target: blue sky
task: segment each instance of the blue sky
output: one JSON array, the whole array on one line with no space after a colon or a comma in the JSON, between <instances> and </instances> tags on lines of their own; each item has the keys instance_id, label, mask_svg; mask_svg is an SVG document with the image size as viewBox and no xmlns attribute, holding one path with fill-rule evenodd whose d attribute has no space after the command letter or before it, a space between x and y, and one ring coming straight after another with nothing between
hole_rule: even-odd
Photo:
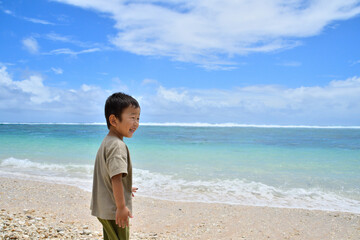
<instances>
[{"instance_id":1,"label":"blue sky","mask_svg":"<svg viewBox=\"0 0 360 240\"><path fill-rule=\"evenodd\" d=\"M103 105L107 96L116 91L123 91L137 98L142 106L141 122L186 122L295 125L360 125L360 9L360 1L337 1L263 0L245 1L233 0L211 1L193 1L171 0L167 1L137 0L130 1L102 0L58 0L54 1L38 0L30 1L0 1L0 122L104 122Z\"/></svg>"}]
</instances>

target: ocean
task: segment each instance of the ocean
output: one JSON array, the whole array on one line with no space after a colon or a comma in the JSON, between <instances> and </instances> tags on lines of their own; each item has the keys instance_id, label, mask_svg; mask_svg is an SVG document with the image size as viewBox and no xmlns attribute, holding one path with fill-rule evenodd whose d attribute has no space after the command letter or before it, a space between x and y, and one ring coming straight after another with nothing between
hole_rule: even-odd
<instances>
[{"instance_id":1,"label":"ocean","mask_svg":"<svg viewBox=\"0 0 360 240\"><path fill-rule=\"evenodd\" d=\"M130 150L134 172L134 185L139 188L137 195L167 200L235 204L245 205L311 209L360 213L360 127L252 126L229 124L220 125L202 124L142 124L131 139L124 139ZM96 152L103 138L108 133L105 124L0 124L0 177L7 177L65 184L78 187L91 192L93 168Z\"/></svg>"}]
</instances>

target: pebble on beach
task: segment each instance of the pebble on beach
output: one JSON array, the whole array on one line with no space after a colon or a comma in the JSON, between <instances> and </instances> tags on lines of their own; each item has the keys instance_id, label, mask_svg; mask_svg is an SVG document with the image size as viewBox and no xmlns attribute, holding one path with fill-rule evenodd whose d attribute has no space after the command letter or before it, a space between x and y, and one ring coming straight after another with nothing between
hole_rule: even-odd
<instances>
[{"instance_id":1,"label":"pebble on beach","mask_svg":"<svg viewBox=\"0 0 360 240\"><path fill-rule=\"evenodd\" d=\"M82 226L67 224L59 222L60 223L55 224L47 218L42 216L38 216L38 213L34 210L23 209L23 212L11 213L5 209L1 209L0 214L0 238L5 240L10 239L90 239L98 239L103 235L98 232L93 232Z\"/></svg>"},{"instance_id":2,"label":"pebble on beach","mask_svg":"<svg viewBox=\"0 0 360 240\"><path fill-rule=\"evenodd\" d=\"M13 239L30 239L28 240L37 239L64 239L95 240L102 239L102 234L98 231L90 231L88 225L84 225L72 223L65 223L62 221L55 223L47 217L42 216L40 217L38 212L33 209L24 209L22 212L12 213L3 208L0 211L0 239L8 240ZM171 239L161 234L152 233L132 233L130 239L134 240L145 239L149 240L160 239Z\"/></svg>"}]
</instances>

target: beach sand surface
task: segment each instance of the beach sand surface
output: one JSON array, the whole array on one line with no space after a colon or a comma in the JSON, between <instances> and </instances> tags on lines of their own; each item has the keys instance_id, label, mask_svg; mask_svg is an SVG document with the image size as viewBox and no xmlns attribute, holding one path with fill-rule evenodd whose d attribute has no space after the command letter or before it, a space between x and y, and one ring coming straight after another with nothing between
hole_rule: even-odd
<instances>
[{"instance_id":1,"label":"beach sand surface","mask_svg":"<svg viewBox=\"0 0 360 240\"><path fill-rule=\"evenodd\" d=\"M338 212L247 206L205 203L175 202L135 196L133 204L134 217L131 221L131 239L260 239L302 239L306 240L317 239L360 239L360 214ZM63 185L8 178L1 177L0 182L0 239L102 239L102 227L95 217L91 216L89 209L91 194L76 187Z\"/></svg>"}]
</instances>

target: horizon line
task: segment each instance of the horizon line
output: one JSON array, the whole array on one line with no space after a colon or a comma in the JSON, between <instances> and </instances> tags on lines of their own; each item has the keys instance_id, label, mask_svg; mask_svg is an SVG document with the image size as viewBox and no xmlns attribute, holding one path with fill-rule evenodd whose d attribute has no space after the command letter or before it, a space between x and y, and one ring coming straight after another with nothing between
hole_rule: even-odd
<instances>
[{"instance_id":1,"label":"horizon line","mask_svg":"<svg viewBox=\"0 0 360 240\"><path fill-rule=\"evenodd\" d=\"M152 126L175 127L239 127L270 128L309 128L332 129L360 129L360 126L352 126L330 125L290 125L268 124L250 124L228 123L206 123L196 122L192 123L170 122L161 123L149 122L141 123L140 122L140 126ZM45 123L39 122L26 122L22 123L18 122L17 123L13 122L0 122L1 125L102 125L106 126L106 123L100 122L85 123L57 122L49 122Z\"/></svg>"}]
</instances>

